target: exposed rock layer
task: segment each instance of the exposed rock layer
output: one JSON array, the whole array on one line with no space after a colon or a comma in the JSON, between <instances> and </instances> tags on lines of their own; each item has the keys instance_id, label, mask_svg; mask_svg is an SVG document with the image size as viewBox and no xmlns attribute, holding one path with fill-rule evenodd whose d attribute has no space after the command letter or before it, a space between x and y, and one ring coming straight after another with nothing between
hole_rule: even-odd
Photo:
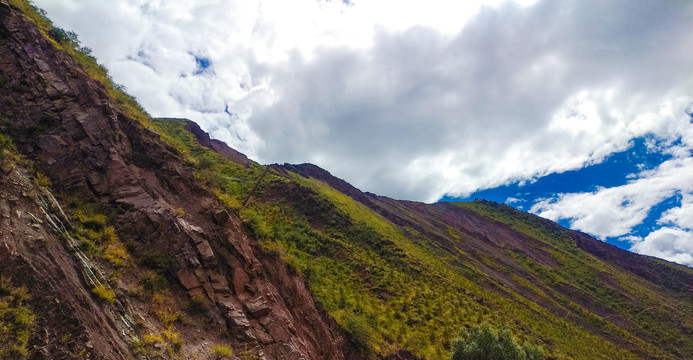
<instances>
[{"instance_id":1,"label":"exposed rock layer","mask_svg":"<svg viewBox=\"0 0 693 360\"><path fill-rule=\"evenodd\" d=\"M269 254L258 255L260 250L244 233L239 218L227 212L212 193L199 186L176 152L162 143L158 135L127 115L108 95L103 85L88 76L72 57L60 50L5 0L0 0L0 73L4 78L0 93L2 127L11 134L21 152L36 162L37 169L47 174L57 192L100 203L113 211L119 235L149 251L174 258L171 270L180 282L179 292L202 297L212 304L205 315L229 330L234 347L253 350L258 355L273 359L330 359L359 358L350 352L348 342L339 326L315 304L302 278L292 274L281 260ZM81 266L66 251L56 233L44 225L34 226L41 213L36 199L15 194L34 191L25 171L16 169L3 174L0 193L5 213L0 240L0 269L26 280L35 296L35 303L59 308L55 312L48 308L39 311L39 327L48 332L35 335L30 342L54 358L69 358L82 346L97 358L122 359L133 356L115 313L98 304L78 270ZM61 345L62 332L73 332L71 347ZM125 312L131 315L142 309L126 307ZM233 154L241 163L248 158ZM67 327L58 326L61 322L75 323ZM182 341L189 343L202 340L190 338Z\"/></svg>"}]
</instances>

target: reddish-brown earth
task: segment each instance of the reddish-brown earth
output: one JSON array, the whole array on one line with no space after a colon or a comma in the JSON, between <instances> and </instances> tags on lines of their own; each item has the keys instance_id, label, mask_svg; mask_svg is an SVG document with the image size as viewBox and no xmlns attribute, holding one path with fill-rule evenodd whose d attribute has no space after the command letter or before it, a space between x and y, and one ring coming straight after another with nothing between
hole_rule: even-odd
<instances>
[{"instance_id":1,"label":"reddish-brown earth","mask_svg":"<svg viewBox=\"0 0 693 360\"><path fill-rule=\"evenodd\" d=\"M265 253L244 234L237 216L229 213L211 192L199 186L176 152L159 140L159 135L128 116L108 95L102 84L90 78L70 56L58 49L5 0L0 0L0 73L5 77L0 92L0 116L5 132L11 135L19 151L34 162L35 169L49 177L57 194L100 203L112 213L119 237L141 250L173 258L170 271L180 282L173 287L177 306L182 309L189 300L189 295L203 295L209 302L202 334L196 324L182 325L181 335L187 349L211 348L215 341L227 341L238 351L249 349L261 356L274 359L357 359L339 326L316 305L302 278L292 273L278 257ZM140 325L154 322L147 305L120 293L115 307L104 307L90 291L91 285L75 255L67 252L64 240L49 225L49 216L41 210L40 192L20 163L4 167L0 183L0 201L3 211L0 230L0 271L31 291L39 329L30 341L35 358L68 359L85 349L87 358L124 359L135 357L126 335L130 321L121 318L139 319ZM116 289L130 281L126 275L111 285ZM228 152L238 162L250 162L241 154ZM201 140L211 146L217 144L198 133ZM69 332L69 341L61 342Z\"/></svg>"},{"instance_id":2,"label":"reddish-brown earth","mask_svg":"<svg viewBox=\"0 0 693 360\"><path fill-rule=\"evenodd\" d=\"M277 254L265 249L247 235L239 217L198 181L180 152L160 140L160 135L128 115L101 83L95 80L6 0L0 0L0 131L14 140L17 155L0 158L0 275L11 276L13 284L26 287L32 297L30 304L36 315L36 325L29 342L31 359L126 359L139 357L131 335L162 328L151 303L132 291L145 269L138 263L117 277L107 277L108 263L82 253L69 233L72 225L62 209L70 202L96 204L107 215L121 239L135 255L169 259L164 271L170 287L173 310L183 311L195 298L202 308L175 323L184 346L181 354L159 353L159 357L208 358L213 344L230 344L237 355L249 350L251 354L270 359L360 359L364 356L351 344L345 331L316 303L304 279ZM590 285L618 300L620 305L651 313L665 324L673 324L680 333L691 333L687 319L673 319L666 314L666 299L681 299L682 304L692 304L693 272L663 261L626 252L580 233L569 231L549 221L498 204L479 203L497 215L521 221L567 242L552 245L480 212L448 203L430 204L396 200L363 192L315 165L272 165L272 170L291 178L293 173L321 181L361 203L399 228L410 241L425 246L499 296L518 295L620 347L629 348L641 358L653 358L632 342L567 311L565 304L576 304L620 327L633 337L661 347L672 346L667 354L682 354L689 349L650 336L629 318L597 298ZM595 284L552 283L517 260L520 256L548 270L574 276L561 260L573 258L555 256L565 245L590 261L597 258L610 272L599 273ZM314 190L287 180L267 187L257 198L260 202L279 199L304 214L316 229L322 229L321 206L336 206L317 202ZM247 168L258 164L205 133L192 121L185 126L200 144ZM641 282L653 294L662 294L660 309L645 308L614 274ZM108 306L90 291L96 284L104 284L115 291L114 303ZM412 360L416 357L404 349L386 357L391 360ZM46 174L53 185L37 186L37 171ZM393 261L399 261L400 249L391 248ZM676 316L685 317L686 309L675 309ZM351 222L346 214L339 213L345 223ZM386 239L380 245L391 246Z\"/></svg>"}]
</instances>

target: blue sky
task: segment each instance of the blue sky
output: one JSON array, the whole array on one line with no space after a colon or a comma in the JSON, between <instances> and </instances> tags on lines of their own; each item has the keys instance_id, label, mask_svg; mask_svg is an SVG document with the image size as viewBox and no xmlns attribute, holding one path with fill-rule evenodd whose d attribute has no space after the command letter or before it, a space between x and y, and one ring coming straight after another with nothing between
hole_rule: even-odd
<instances>
[{"instance_id":1,"label":"blue sky","mask_svg":"<svg viewBox=\"0 0 693 360\"><path fill-rule=\"evenodd\" d=\"M514 0L424 1L379 0L359 1L298 0L115 0L34 0L58 26L76 32L118 84L123 84L153 116L192 118L207 132L261 163L314 163L365 191L400 199L434 202L445 196L456 198L482 197L510 204L634 251L693 266L693 132L689 113L693 102L693 20L693 1Z\"/></svg>"},{"instance_id":2,"label":"blue sky","mask_svg":"<svg viewBox=\"0 0 693 360\"><path fill-rule=\"evenodd\" d=\"M579 169L516 182L503 186L477 191L466 197L444 196L438 201L471 201L475 199L483 199L503 203L524 211L536 212L531 210L539 201L556 197L557 194L574 193L592 193L605 188L616 188L627 184L635 179L640 172L655 169L666 161L672 159L673 155L662 150L682 145L679 138L673 141L658 139L651 136L633 139L626 150L611 154L602 162ZM643 238L663 226L657 222L667 210L681 206L682 194L676 193L653 206L648 210L647 217L627 233L619 236L602 236L602 239L611 244L628 250L633 243L628 240L632 237ZM564 227L571 228L571 218L556 218L557 222Z\"/></svg>"},{"instance_id":3,"label":"blue sky","mask_svg":"<svg viewBox=\"0 0 693 360\"><path fill-rule=\"evenodd\" d=\"M630 176L644 170L651 170L666 160L671 159L673 155L650 150L645 143L658 141L652 138L638 138L632 140L629 148L623 151L614 153L608 156L603 162L575 170L552 174L535 179L519 181L511 184L475 192L465 197L444 196L440 201L469 201L479 198L507 204L524 211L528 211L537 199L550 197L557 193L562 193L594 191L601 187L612 187L624 185L628 182Z\"/></svg>"}]
</instances>

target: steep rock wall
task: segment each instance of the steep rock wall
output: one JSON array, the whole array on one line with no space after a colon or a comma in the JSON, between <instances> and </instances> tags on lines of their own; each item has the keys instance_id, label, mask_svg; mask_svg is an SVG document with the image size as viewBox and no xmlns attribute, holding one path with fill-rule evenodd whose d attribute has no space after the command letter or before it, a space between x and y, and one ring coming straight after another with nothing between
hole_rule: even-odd
<instances>
[{"instance_id":1,"label":"steep rock wall","mask_svg":"<svg viewBox=\"0 0 693 360\"><path fill-rule=\"evenodd\" d=\"M360 357L350 351L350 346L339 326L316 306L302 278L292 273L278 257L265 253L243 232L239 218L226 210L211 192L199 186L177 152L160 141L159 135L128 116L108 94L103 85L88 76L70 55L59 49L5 0L0 0L0 72L4 80L0 88L0 124L14 140L20 152L36 162L36 168L48 175L58 193L101 203L115 214L114 222L120 236L142 248L173 259L169 272L178 283L175 289L181 309L189 296L203 296L211 304L204 313L214 328L229 335L234 349L250 349L259 356L272 359L339 359ZM40 298L47 300L61 283L56 277L69 280L59 299L67 312L75 313L83 345L91 344L90 350L96 358L117 359L129 357L128 339L102 305L94 301L85 279L77 275L75 261L69 257L52 229L40 224L43 242L31 242L28 236L3 230L1 239L5 249L2 253L3 272L23 274L45 288ZM34 335L32 344L44 342L47 349L57 348L59 320L43 317L38 332L46 331L46 336ZM183 342L193 350L209 345L209 337L183 332ZM147 322L151 317L143 306L127 306L124 311ZM12 203L11 211L37 211L36 207L27 203ZM16 190L9 183L1 195L6 198ZM118 290L118 300L127 303L130 296ZM22 225L30 230L33 224Z\"/></svg>"}]
</instances>

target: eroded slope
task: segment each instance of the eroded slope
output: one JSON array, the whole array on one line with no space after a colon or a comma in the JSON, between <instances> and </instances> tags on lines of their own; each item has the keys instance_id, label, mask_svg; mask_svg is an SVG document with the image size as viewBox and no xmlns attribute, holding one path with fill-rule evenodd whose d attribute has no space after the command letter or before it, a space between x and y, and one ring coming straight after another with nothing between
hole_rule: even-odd
<instances>
[{"instance_id":1,"label":"eroded slope","mask_svg":"<svg viewBox=\"0 0 693 360\"><path fill-rule=\"evenodd\" d=\"M86 355L97 358L118 359L147 356L207 358L213 356L213 345L222 345L247 358L258 356L274 359L338 359L359 357L349 353L349 345L337 324L316 306L301 277L292 274L279 257L266 253L244 233L239 218L207 187L200 183L181 153L161 141L159 134L148 128L148 117L114 96L112 84L95 80L83 63L77 62L75 52L46 35L50 25L37 26L26 2L0 0L0 122L3 138L11 139L11 152L28 160L3 171L1 198L5 215L0 237L2 252L2 274L30 290L37 315L36 326L30 340L30 356L60 359ZM65 209L64 229L75 241L75 246L103 276L95 283L83 274L89 272L64 237L42 216L36 197L18 195L38 191L28 178L41 178ZM123 328L122 315L132 319L132 329Z\"/></svg>"}]
</instances>

